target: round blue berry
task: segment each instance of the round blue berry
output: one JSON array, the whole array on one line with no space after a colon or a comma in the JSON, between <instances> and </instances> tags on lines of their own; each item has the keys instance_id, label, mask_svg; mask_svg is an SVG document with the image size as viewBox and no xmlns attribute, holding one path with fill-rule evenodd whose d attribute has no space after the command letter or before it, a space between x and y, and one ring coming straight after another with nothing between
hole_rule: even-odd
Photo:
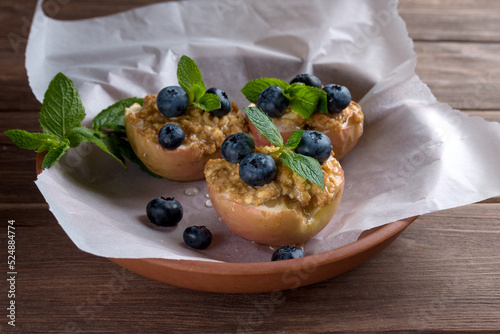
<instances>
[{"instance_id":1,"label":"round blue berry","mask_svg":"<svg viewBox=\"0 0 500 334\"><path fill-rule=\"evenodd\" d=\"M204 226L191 226L186 228L183 234L183 239L186 245L192 248L200 250L207 248L211 244L212 240L212 234L209 229Z\"/></svg>"},{"instance_id":2,"label":"round blue berry","mask_svg":"<svg viewBox=\"0 0 500 334\"><path fill-rule=\"evenodd\" d=\"M240 163L243 158L249 154L254 152L255 147L255 143L252 137L249 134L242 132L230 135L226 138L221 146L221 153L225 160L232 163Z\"/></svg>"},{"instance_id":3,"label":"round blue berry","mask_svg":"<svg viewBox=\"0 0 500 334\"><path fill-rule=\"evenodd\" d=\"M174 226L180 222L183 216L183 207L178 201L173 198L158 197L150 201L147 206L146 210L147 216L152 223L158 226L167 227Z\"/></svg>"},{"instance_id":4,"label":"round blue berry","mask_svg":"<svg viewBox=\"0 0 500 334\"><path fill-rule=\"evenodd\" d=\"M315 87L320 89L322 88L322 84L321 80L317 77L313 75L309 74L299 74L289 83L292 84L297 82L302 83L306 84L304 85Z\"/></svg>"},{"instance_id":5,"label":"round blue berry","mask_svg":"<svg viewBox=\"0 0 500 334\"><path fill-rule=\"evenodd\" d=\"M351 100L351 94L348 88L344 86L333 84L329 84L322 89L327 93L327 108L330 113L338 113L345 109L350 104Z\"/></svg>"},{"instance_id":6,"label":"round blue berry","mask_svg":"<svg viewBox=\"0 0 500 334\"><path fill-rule=\"evenodd\" d=\"M282 116L285 112L289 104L289 100L283 95L282 90L279 86L273 85L263 90L259 95L256 106L259 108L270 117L274 118L278 118Z\"/></svg>"},{"instance_id":7,"label":"round blue berry","mask_svg":"<svg viewBox=\"0 0 500 334\"><path fill-rule=\"evenodd\" d=\"M161 146L169 150L173 150L179 147L183 142L185 138L185 134L181 127L175 124L167 124L159 130L158 137L158 141Z\"/></svg>"},{"instance_id":8,"label":"round blue berry","mask_svg":"<svg viewBox=\"0 0 500 334\"><path fill-rule=\"evenodd\" d=\"M226 115L231 111L232 107L231 102L226 93L226 92L221 89L213 87L206 91L206 93L210 93L216 95L220 100L221 104L221 108L214 110L210 111L211 114L218 117L221 117Z\"/></svg>"},{"instance_id":9,"label":"round blue berry","mask_svg":"<svg viewBox=\"0 0 500 334\"><path fill-rule=\"evenodd\" d=\"M272 255L272 261L277 261L291 259L295 259L300 258L305 256L305 254L303 250L294 246L284 246L274 251Z\"/></svg>"},{"instance_id":10,"label":"round blue berry","mask_svg":"<svg viewBox=\"0 0 500 334\"><path fill-rule=\"evenodd\" d=\"M258 187L266 184L270 182L274 179L276 172L276 165L274 159L269 155L261 153L252 153L243 158L239 167L239 173L241 180L245 182L248 185L254 187Z\"/></svg>"},{"instance_id":11,"label":"round blue berry","mask_svg":"<svg viewBox=\"0 0 500 334\"><path fill-rule=\"evenodd\" d=\"M328 136L321 132L316 131L312 130L305 130L301 137L301 141L295 149L295 152L304 155L312 157L316 159L321 163L325 162L330 156L333 148L331 141Z\"/></svg>"},{"instance_id":12,"label":"round blue berry","mask_svg":"<svg viewBox=\"0 0 500 334\"><path fill-rule=\"evenodd\" d=\"M169 86L164 88L158 93L156 102L159 110L164 116L169 117L177 117L183 115L190 103L189 97L184 89L178 86Z\"/></svg>"}]
</instances>

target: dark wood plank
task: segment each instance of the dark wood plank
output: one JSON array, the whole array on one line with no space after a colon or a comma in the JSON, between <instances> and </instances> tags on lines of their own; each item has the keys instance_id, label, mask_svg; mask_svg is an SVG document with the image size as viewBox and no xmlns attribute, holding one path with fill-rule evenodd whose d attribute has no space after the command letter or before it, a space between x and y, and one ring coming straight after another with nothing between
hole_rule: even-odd
<instances>
[{"instance_id":1,"label":"dark wood plank","mask_svg":"<svg viewBox=\"0 0 500 334\"><path fill-rule=\"evenodd\" d=\"M500 42L500 2L493 0L460 0L456 1L438 0L400 0L398 8L400 14L406 22L411 37L416 40L421 41L466 41L496 43Z\"/></svg>"},{"instance_id":2,"label":"dark wood plank","mask_svg":"<svg viewBox=\"0 0 500 334\"><path fill-rule=\"evenodd\" d=\"M438 43L416 42L415 49L417 56L417 63L416 72L423 82L427 84L439 101L450 104L454 108L462 110L500 110L500 59L498 55L500 51L500 44L487 44L477 43L471 44L442 42Z\"/></svg>"},{"instance_id":3,"label":"dark wood plank","mask_svg":"<svg viewBox=\"0 0 500 334\"><path fill-rule=\"evenodd\" d=\"M18 263L17 289L18 323L24 332L79 330L83 332L95 331L128 333L141 332L158 332L160 325L174 332L192 332L229 333L251 329L255 332L317 333L343 331L375 331L384 332L398 329L455 330L491 330L500 328L497 306L500 302L500 274L498 267L500 250L498 240L500 212L500 204L475 204L420 217L387 249L372 260L344 275L307 287L285 292L277 298L269 294L218 294L185 290L151 281L127 271L105 259L90 255L78 250L64 233L47 210L39 209L2 211L2 219L15 219ZM3 233L0 238L6 241Z\"/></svg>"}]
</instances>

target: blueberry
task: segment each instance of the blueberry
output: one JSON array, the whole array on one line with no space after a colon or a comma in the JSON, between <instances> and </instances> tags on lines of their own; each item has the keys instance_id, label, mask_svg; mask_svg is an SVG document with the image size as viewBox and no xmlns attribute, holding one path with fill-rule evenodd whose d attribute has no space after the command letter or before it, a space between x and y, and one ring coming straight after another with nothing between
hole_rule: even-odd
<instances>
[{"instance_id":1,"label":"blueberry","mask_svg":"<svg viewBox=\"0 0 500 334\"><path fill-rule=\"evenodd\" d=\"M185 134L181 127L177 125L173 124L167 124L159 130L158 137L158 141L162 147L167 148L165 149L172 150L178 148L183 142L185 138Z\"/></svg>"},{"instance_id":2,"label":"blueberry","mask_svg":"<svg viewBox=\"0 0 500 334\"><path fill-rule=\"evenodd\" d=\"M277 118L282 116L285 112L289 104L289 100L283 95L282 90L279 86L272 85L263 90L259 95L256 106L269 116L273 118Z\"/></svg>"},{"instance_id":3,"label":"blueberry","mask_svg":"<svg viewBox=\"0 0 500 334\"><path fill-rule=\"evenodd\" d=\"M249 134L242 132L233 134L226 138L221 146L221 153L225 160L232 163L240 163L243 158L254 151L255 145L253 138Z\"/></svg>"},{"instance_id":4,"label":"blueberry","mask_svg":"<svg viewBox=\"0 0 500 334\"><path fill-rule=\"evenodd\" d=\"M183 115L185 111L190 103L189 97L184 89L178 86L169 86L164 88L158 93L156 102L158 108L163 115L169 117L177 117Z\"/></svg>"},{"instance_id":5,"label":"blueberry","mask_svg":"<svg viewBox=\"0 0 500 334\"><path fill-rule=\"evenodd\" d=\"M216 95L220 100L221 104L221 108L214 110L210 111L211 114L218 117L221 117L226 115L231 111L232 107L231 102L226 93L226 92L221 89L213 87L206 91L206 93L210 93Z\"/></svg>"},{"instance_id":6,"label":"blueberry","mask_svg":"<svg viewBox=\"0 0 500 334\"><path fill-rule=\"evenodd\" d=\"M150 221L154 224L158 226L169 227L174 226L180 222L183 216L183 207L178 201L173 198L158 197L154 199L149 202L146 209L147 215Z\"/></svg>"},{"instance_id":7,"label":"blueberry","mask_svg":"<svg viewBox=\"0 0 500 334\"><path fill-rule=\"evenodd\" d=\"M340 112L344 109L350 104L351 100L351 94L348 88L344 86L333 84L329 84L322 89L327 93L327 105L329 113L336 113Z\"/></svg>"},{"instance_id":8,"label":"blueberry","mask_svg":"<svg viewBox=\"0 0 500 334\"><path fill-rule=\"evenodd\" d=\"M275 250L272 256L272 261L276 261L283 260L300 258L305 256L305 254L303 250L294 246L284 246L280 248L276 250Z\"/></svg>"},{"instance_id":9,"label":"blueberry","mask_svg":"<svg viewBox=\"0 0 500 334\"><path fill-rule=\"evenodd\" d=\"M295 152L304 155L312 157L316 159L321 163L325 162L329 158L333 148L331 141L328 136L323 133L317 131L311 130L306 130L303 134L300 141L299 145L295 148Z\"/></svg>"},{"instance_id":10,"label":"blueberry","mask_svg":"<svg viewBox=\"0 0 500 334\"><path fill-rule=\"evenodd\" d=\"M211 244L212 240L212 234L209 229L204 226L191 226L186 228L183 234L183 239L186 244L190 247L201 250L207 248Z\"/></svg>"},{"instance_id":11,"label":"blueberry","mask_svg":"<svg viewBox=\"0 0 500 334\"><path fill-rule=\"evenodd\" d=\"M321 80L317 77L313 75L309 74L298 74L290 83L290 84L298 82L303 83L308 86L316 87L317 88L321 89L322 85Z\"/></svg>"},{"instance_id":12,"label":"blueberry","mask_svg":"<svg viewBox=\"0 0 500 334\"><path fill-rule=\"evenodd\" d=\"M241 180L250 186L254 187L258 187L266 184L272 181L275 176L276 172L276 165L274 159L269 155L261 153L251 153L246 156L241 162L239 168L239 173Z\"/></svg>"}]
</instances>

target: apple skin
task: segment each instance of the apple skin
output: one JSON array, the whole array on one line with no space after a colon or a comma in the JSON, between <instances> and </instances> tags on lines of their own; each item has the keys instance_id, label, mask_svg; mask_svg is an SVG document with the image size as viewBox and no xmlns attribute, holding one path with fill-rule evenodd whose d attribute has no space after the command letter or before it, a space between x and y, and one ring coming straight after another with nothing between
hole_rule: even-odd
<instances>
[{"instance_id":1,"label":"apple skin","mask_svg":"<svg viewBox=\"0 0 500 334\"><path fill-rule=\"evenodd\" d=\"M280 246L297 244L305 242L321 231L330 222L336 211L340 203L342 196L345 182L343 169L341 172L342 180L333 200L328 204L320 209L308 220L300 214L282 204L280 207L272 209L264 205L256 206L238 203L226 197L226 193L216 191L214 186L207 182L207 188L213 207L221 219L234 234L248 240L263 244L275 246Z\"/></svg>"},{"instance_id":2,"label":"apple skin","mask_svg":"<svg viewBox=\"0 0 500 334\"><path fill-rule=\"evenodd\" d=\"M125 128L128 139L134 152L141 161L153 172L161 176L174 181L191 181L204 179L204 166L209 159L222 157L219 148L215 153L208 155L203 155L198 148L183 147L184 145L174 150L168 150L164 148L158 143L154 142L142 135L139 129L131 124L125 116Z\"/></svg>"},{"instance_id":3,"label":"apple skin","mask_svg":"<svg viewBox=\"0 0 500 334\"><path fill-rule=\"evenodd\" d=\"M335 158L339 160L343 158L346 154L352 150L356 144L363 133L363 123L357 123L355 124L349 124L344 127L339 131L336 131L332 129L320 130L316 130L326 134L330 138L335 156Z\"/></svg>"}]
</instances>

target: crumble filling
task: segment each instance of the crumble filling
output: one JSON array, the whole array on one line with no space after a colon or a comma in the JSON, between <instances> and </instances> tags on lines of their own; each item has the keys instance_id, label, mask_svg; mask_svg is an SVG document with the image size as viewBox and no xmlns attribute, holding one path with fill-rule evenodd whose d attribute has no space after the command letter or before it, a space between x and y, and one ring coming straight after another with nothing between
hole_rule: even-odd
<instances>
[{"instance_id":1,"label":"crumble filling","mask_svg":"<svg viewBox=\"0 0 500 334\"><path fill-rule=\"evenodd\" d=\"M214 154L222 144L225 138L233 133L242 132L249 132L244 118L237 106L232 102L232 109L228 114L222 117L213 116L210 112L207 112L193 105L189 105L185 113L178 117L167 117L162 114L157 107L156 102L156 94L146 95L142 108L139 104L135 104L125 110L125 116L132 126L139 130L142 135L153 142L158 143L158 132L165 124L175 124L182 128L185 134L185 139L180 148L197 148L203 154Z\"/></svg>"},{"instance_id":2,"label":"crumble filling","mask_svg":"<svg viewBox=\"0 0 500 334\"><path fill-rule=\"evenodd\" d=\"M364 116L358 103L351 101L350 105L343 110L339 113L330 113L324 114L316 111L306 123L306 128L313 129L317 131L322 131L334 128L335 132L340 132L344 128L351 125L359 124L363 124Z\"/></svg>"}]
</instances>

